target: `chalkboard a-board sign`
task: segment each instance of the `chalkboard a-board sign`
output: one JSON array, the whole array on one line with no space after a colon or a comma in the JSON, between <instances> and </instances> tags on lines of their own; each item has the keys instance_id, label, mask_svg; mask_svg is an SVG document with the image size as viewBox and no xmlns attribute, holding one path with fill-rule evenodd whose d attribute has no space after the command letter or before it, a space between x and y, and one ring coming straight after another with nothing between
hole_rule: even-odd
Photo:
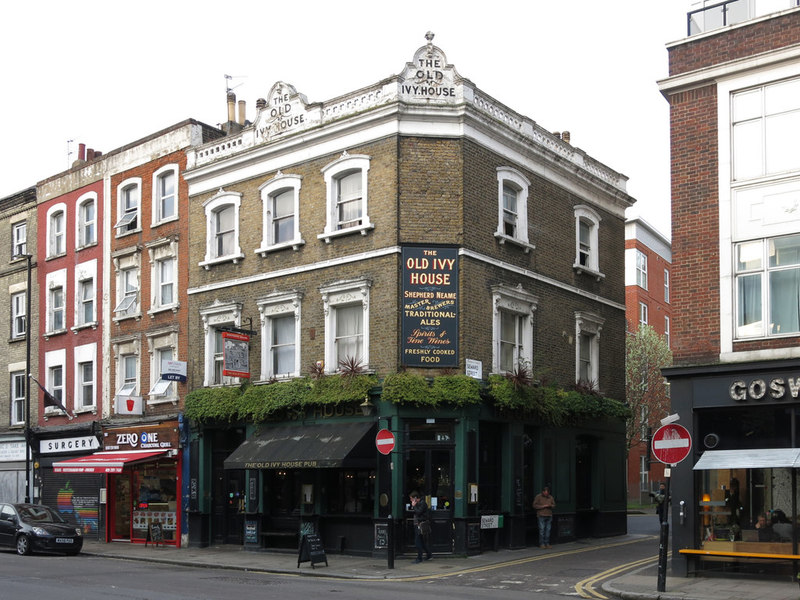
<instances>
[{"instance_id":1,"label":"chalkboard a-board sign","mask_svg":"<svg viewBox=\"0 0 800 600\"><path fill-rule=\"evenodd\" d=\"M317 564L323 563L328 566L327 558L323 544L317 534L307 534L302 537L300 545L298 560L298 569L302 562L311 562L312 569Z\"/></svg>"},{"instance_id":2,"label":"chalkboard a-board sign","mask_svg":"<svg viewBox=\"0 0 800 600\"><path fill-rule=\"evenodd\" d=\"M160 522L152 522L148 527L147 538L146 536L145 546L147 546L148 542L152 542L156 546L163 543L163 536L162 527Z\"/></svg>"},{"instance_id":3,"label":"chalkboard a-board sign","mask_svg":"<svg viewBox=\"0 0 800 600\"><path fill-rule=\"evenodd\" d=\"M387 523L376 523L374 526L374 549L381 549L388 548L388 543L389 531Z\"/></svg>"}]
</instances>

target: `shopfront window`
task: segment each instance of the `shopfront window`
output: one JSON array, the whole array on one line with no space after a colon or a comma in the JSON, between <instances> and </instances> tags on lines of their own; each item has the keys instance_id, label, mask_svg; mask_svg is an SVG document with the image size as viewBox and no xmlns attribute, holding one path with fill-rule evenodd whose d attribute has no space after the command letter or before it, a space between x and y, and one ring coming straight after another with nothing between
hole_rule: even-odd
<instances>
[{"instance_id":1,"label":"shopfront window","mask_svg":"<svg viewBox=\"0 0 800 600\"><path fill-rule=\"evenodd\" d=\"M326 483L327 493L327 512L335 514L339 513L372 515L374 506L375 476L375 471L369 470L329 470Z\"/></svg>"},{"instance_id":2,"label":"shopfront window","mask_svg":"<svg viewBox=\"0 0 800 600\"><path fill-rule=\"evenodd\" d=\"M164 541L175 541L178 523L177 511L176 467L174 463L162 463L146 464L132 469L132 487L131 491L133 508L132 523L133 538L146 539L149 526L156 522L161 524L162 533Z\"/></svg>"}]
</instances>

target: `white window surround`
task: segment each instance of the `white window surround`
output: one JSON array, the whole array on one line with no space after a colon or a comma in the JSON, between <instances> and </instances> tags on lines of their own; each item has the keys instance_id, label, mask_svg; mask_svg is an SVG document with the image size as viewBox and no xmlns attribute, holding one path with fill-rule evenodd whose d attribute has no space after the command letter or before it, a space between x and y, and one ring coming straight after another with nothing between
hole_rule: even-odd
<instances>
[{"instance_id":1,"label":"white window surround","mask_svg":"<svg viewBox=\"0 0 800 600\"><path fill-rule=\"evenodd\" d=\"M599 238L599 227L601 219L597 212L588 206L584 205L577 205L574 207L575 225L575 261L572 268L579 274L585 273L596 278L598 281L606 276L600 272L599 263L599 250L598 246ZM589 226L589 230L588 251L581 248L581 228L580 226L582 222ZM582 253L588 255L583 265L581 257Z\"/></svg>"},{"instance_id":2,"label":"white window surround","mask_svg":"<svg viewBox=\"0 0 800 600\"><path fill-rule=\"evenodd\" d=\"M97 343L90 343L75 348L73 352L73 367L74 371L73 382L74 413L88 413L97 414L98 379L97 372ZM82 391L83 381L81 369L83 363L91 363L93 366L93 404L86 406L82 405L82 401L83 395Z\"/></svg>"},{"instance_id":3,"label":"white window surround","mask_svg":"<svg viewBox=\"0 0 800 600\"><path fill-rule=\"evenodd\" d=\"M9 365L9 376L10 387L9 391L10 405L11 410L9 423L11 426L18 425L23 425L25 422L25 398L26 390L25 363L21 365Z\"/></svg>"},{"instance_id":4,"label":"white window surround","mask_svg":"<svg viewBox=\"0 0 800 600\"><path fill-rule=\"evenodd\" d=\"M492 336L493 344L492 373L502 373L501 364L501 316L503 312L510 313L523 317L522 326L522 338L521 351L517 362L529 368L533 361L533 325L534 315L538 305L538 297L524 290L521 285L514 287L500 285L492 286L493 322L493 331Z\"/></svg>"},{"instance_id":5,"label":"white window surround","mask_svg":"<svg viewBox=\"0 0 800 600\"><path fill-rule=\"evenodd\" d=\"M283 293L274 293L257 300L261 326L261 381L267 381L273 378L284 378L299 377L301 366L300 360L301 356L300 342L301 338L301 304L303 296L302 292L294 291ZM294 368L292 372L274 374L273 369L273 364L271 352L273 333L272 328L273 318L294 316Z\"/></svg>"},{"instance_id":6,"label":"white window surround","mask_svg":"<svg viewBox=\"0 0 800 600\"><path fill-rule=\"evenodd\" d=\"M53 321L54 308L53 303L53 291L60 289L63 297L63 303L65 303L68 291L67 286L67 273L66 269L60 269L46 274L46 324L44 337L46 339L50 336L57 333L62 333L66 331L66 308L62 305L59 309L64 312L62 327L54 330Z\"/></svg>"},{"instance_id":7,"label":"white window surround","mask_svg":"<svg viewBox=\"0 0 800 600\"><path fill-rule=\"evenodd\" d=\"M361 366L369 370L369 293L372 281L363 277L359 279L338 281L330 285L319 287L322 298L325 323L325 373L336 373L339 369L337 357L335 340L336 336L336 308L360 304L363 310L362 321L363 326Z\"/></svg>"},{"instance_id":8,"label":"white window surround","mask_svg":"<svg viewBox=\"0 0 800 600\"><path fill-rule=\"evenodd\" d=\"M238 327L241 321L242 303L224 303L215 301L212 305L200 309L200 315L203 321L204 333L204 358L203 387L238 384L238 379L231 377L224 377L221 383L214 383L215 353L216 330L226 327Z\"/></svg>"},{"instance_id":9,"label":"white window surround","mask_svg":"<svg viewBox=\"0 0 800 600\"><path fill-rule=\"evenodd\" d=\"M62 376L61 388L62 396L61 400L65 408L69 408L65 400L63 392L66 384L66 373L65 369L66 361L66 349L60 349L49 351L45 353L45 363L43 373L45 377L41 382L46 389L55 395L55 389L51 380L52 369L60 367ZM44 416L45 420L52 416L59 416L65 414L59 409L52 406L46 406L44 409ZM32 385L31 389L32 396L37 398L40 396L34 394Z\"/></svg>"},{"instance_id":10,"label":"white window surround","mask_svg":"<svg viewBox=\"0 0 800 600\"><path fill-rule=\"evenodd\" d=\"M114 364L116 373L115 382L115 396L135 396L139 387L140 375L140 363L141 343L138 336L132 336L112 342L112 349L114 356ZM126 383L125 367L128 357L135 361L134 375L128 383Z\"/></svg>"},{"instance_id":11,"label":"white window surround","mask_svg":"<svg viewBox=\"0 0 800 600\"><path fill-rule=\"evenodd\" d=\"M22 258L27 252L27 221L23 220L11 224L12 236L12 245L11 256L12 260Z\"/></svg>"},{"instance_id":12,"label":"white window surround","mask_svg":"<svg viewBox=\"0 0 800 600\"><path fill-rule=\"evenodd\" d=\"M150 308L147 312L153 319L157 313L171 309L174 314L180 307L178 291L179 273L179 264L178 257L180 249L178 238L162 238L146 244L150 266ZM172 259L172 302L161 305L161 272L163 261Z\"/></svg>"},{"instance_id":13,"label":"white window surround","mask_svg":"<svg viewBox=\"0 0 800 600\"><path fill-rule=\"evenodd\" d=\"M77 265L75 272L74 303L74 315L72 331L77 333L78 330L88 327L97 328L98 322L97 313L98 315L97 262L96 258ZM93 291L91 299L92 305L92 318L88 320L84 320L84 303L87 299L83 297L86 287L90 282Z\"/></svg>"},{"instance_id":14,"label":"white window surround","mask_svg":"<svg viewBox=\"0 0 800 600\"><path fill-rule=\"evenodd\" d=\"M26 333L28 318L26 313L27 309L27 292L16 292L11 294L11 339L17 339L24 338Z\"/></svg>"},{"instance_id":15,"label":"white window surround","mask_svg":"<svg viewBox=\"0 0 800 600\"><path fill-rule=\"evenodd\" d=\"M133 233L141 231L141 227L142 181L141 177L133 177L125 180L118 185L116 190L117 202L117 221L114 227L116 230L116 236L121 237ZM129 188L136 188L136 211L126 211L125 200L126 195L125 191ZM131 228L130 225L134 218L136 222L135 226Z\"/></svg>"},{"instance_id":16,"label":"white window surround","mask_svg":"<svg viewBox=\"0 0 800 600\"><path fill-rule=\"evenodd\" d=\"M584 311L575 311L575 379L577 383L581 381L580 371L581 349L582 338L581 334L585 333L591 336L591 345L589 349L589 360L591 370L589 376L589 380L584 383L599 384L599 346L600 336L605 320L596 314Z\"/></svg>"},{"instance_id":17,"label":"white window surround","mask_svg":"<svg viewBox=\"0 0 800 600\"><path fill-rule=\"evenodd\" d=\"M769 349L734 352L736 311L734 307L735 289L733 274L734 259L733 248L736 242L754 238L768 238L796 232L800 229L800 217L791 202L781 203L782 199L795 198L800 188L800 178L796 173L773 175L753 181L738 183L732 181L731 108L731 93L781 80L798 77L797 65L791 62L783 66L749 72L747 76L720 80L717 84L718 145L720 149L719 172L719 245L720 295L720 362L767 360L778 358L800 357L800 345L778 350ZM747 213L773 217L765 220L743 220ZM761 198L764 203L755 214L751 208ZM753 340L766 338L747 338Z\"/></svg>"},{"instance_id":18,"label":"white window surround","mask_svg":"<svg viewBox=\"0 0 800 600\"><path fill-rule=\"evenodd\" d=\"M48 230L47 235L47 258L52 258L65 255L66 251L67 212L65 203L57 203L47 209L46 221ZM62 221L60 225L60 230L56 230L54 220L60 214ZM56 250L56 246L60 244L63 248Z\"/></svg>"},{"instance_id":19,"label":"white window surround","mask_svg":"<svg viewBox=\"0 0 800 600\"><path fill-rule=\"evenodd\" d=\"M501 245L507 242L522 247L527 254L535 249L535 245L529 243L528 232L528 198L530 182L522 173L511 167L497 167L498 195L498 224L495 236ZM506 184L517 192L515 231L515 235L511 236L505 232L504 203L504 188Z\"/></svg>"},{"instance_id":20,"label":"white window surround","mask_svg":"<svg viewBox=\"0 0 800 600\"><path fill-rule=\"evenodd\" d=\"M148 334L147 341L150 364L150 370L151 378L148 405L153 405L167 403L177 404L178 398L176 382L161 379L162 367L159 361L163 350L168 350L174 361L178 355L178 333L176 329L170 329Z\"/></svg>"},{"instance_id":21,"label":"white window surround","mask_svg":"<svg viewBox=\"0 0 800 600\"><path fill-rule=\"evenodd\" d=\"M637 285L646 290L648 289L648 258L646 254L639 250L636 250L636 257Z\"/></svg>"},{"instance_id":22,"label":"white window surround","mask_svg":"<svg viewBox=\"0 0 800 600\"><path fill-rule=\"evenodd\" d=\"M668 269L664 269L664 303L670 303L670 272Z\"/></svg>"},{"instance_id":23,"label":"white window surround","mask_svg":"<svg viewBox=\"0 0 800 600\"><path fill-rule=\"evenodd\" d=\"M664 336L667 347L669 348L671 347L670 332L670 317L665 315L664 320Z\"/></svg>"},{"instance_id":24,"label":"white window surround","mask_svg":"<svg viewBox=\"0 0 800 600\"><path fill-rule=\"evenodd\" d=\"M179 217L178 194L179 180L179 166L176 164L168 164L155 171L152 176L152 194L151 209L152 226L154 227L160 224L177 220ZM161 202L163 197L161 193L161 181L162 177L171 173L173 177L173 190L172 197L173 215L163 216Z\"/></svg>"},{"instance_id":25,"label":"white window surround","mask_svg":"<svg viewBox=\"0 0 800 600\"><path fill-rule=\"evenodd\" d=\"M76 203L76 231L75 233L76 245L78 249L93 246L97 244L98 227L98 196L96 192L89 192L79 197ZM93 221L86 220L85 209L88 204L93 204Z\"/></svg>"},{"instance_id":26,"label":"white window surround","mask_svg":"<svg viewBox=\"0 0 800 600\"><path fill-rule=\"evenodd\" d=\"M267 253L291 247L295 251L306 243L301 237L299 225L299 219L300 207L299 200L302 181L302 176L294 174L285 174L278 170L276 175L259 187L262 204L262 239L260 247L256 249L255 253L265 257ZM289 190L293 191L293 225L294 233L292 239L284 242L276 243L274 239L273 220L271 206L274 196Z\"/></svg>"},{"instance_id":27,"label":"white window surround","mask_svg":"<svg viewBox=\"0 0 800 600\"><path fill-rule=\"evenodd\" d=\"M115 272L116 284L116 297L113 303L113 321L118 321L129 318L141 318L141 300L140 296L141 280L141 253L138 247L134 246L115 253L112 257ZM126 290L126 282L132 286Z\"/></svg>"},{"instance_id":28,"label":"white window surround","mask_svg":"<svg viewBox=\"0 0 800 600\"><path fill-rule=\"evenodd\" d=\"M221 189L203 204L206 217L206 251L204 259L198 265L208 270L212 265L230 262L237 263L244 257L240 247L240 221L239 216L242 194L237 192L227 192ZM216 235L215 217L217 212L227 206L232 206L234 211L232 251L224 256L218 256L215 249Z\"/></svg>"},{"instance_id":29,"label":"white window surround","mask_svg":"<svg viewBox=\"0 0 800 600\"><path fill-rule=\"evenodd\" d=\"M639 302L639 325L647 325L649 321L649 309L647 304L643 302Z\"/></svg>"},{"instance_id":30,"label":"white window surround","mask_svg":"<svg viewBox=\"0 0 800 600\"><path fill-rule=\"evenodd\" d=\"M370 166L370 157L365 155L350 155L345 150L339 158L325 166L322 170L326 186L326 223L323 233L316 237L328 243L335 237L357 233L365 235L374 228L374 224L370 221L368 210L368 173ZM354 171L361 171L361 223L356 226L338 229L337 200L337 182L340 177Z\"/></svg>"}]
</instances>

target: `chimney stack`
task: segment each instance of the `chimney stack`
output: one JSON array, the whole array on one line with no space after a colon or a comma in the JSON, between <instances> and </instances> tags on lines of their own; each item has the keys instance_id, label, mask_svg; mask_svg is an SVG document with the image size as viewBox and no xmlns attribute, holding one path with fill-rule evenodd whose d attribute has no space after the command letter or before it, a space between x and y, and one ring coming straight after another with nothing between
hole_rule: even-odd
<instances>
[{"instance_id":1,"label":"chimney stack","mask_svg":"<svg viewBox=\"0 0 800 600\"><path fill-rule=\"evenodd\" d=\"M236 97L233 92L227 92L227 99L228 115L227 120L230 124L230 122L235 122L235 109Z\"/></svg>"},{"instance_id":2,"label":"chimney stack","mask_svg":"<svg viewBox=\"0 0 800 600\"><path fill-rule=\"evenodd\" d=\"M244 126L245 124L246 102L243 100L238 100L238 121L239 125Z\"/></svg>"},{"instance_id":3,"label":"chimney stack","mask_svg":"<svg viewBox=\"0 0 800 600\"><path fill-rule=\"evenodd\" d=\"M568 131L564 131L562 134L562 140L565 142L569 144L571 139L570 132Z\"/></svg>"},{"instance_id":4,"label":"chimney stack","mask_svg":"<svg viewBox=\"0 0 800 600\"><path fill-rule=\"evenodd\" d=\"M86 158L85 152L86 150L86 145L83 143L79 143L78 158L79 161L84 161Z\"/></svg>"},{"instance_id":5,"label":"chimney stack","mask_svg":"<svg viewBox=\"0 0 800 600\"><path fill-rule=\"evenodd\" d=\"M86 160L88 161L92 161L95 157L95 153L93 149L87 147L86 152Z\"/></svg>"}]
</instances>

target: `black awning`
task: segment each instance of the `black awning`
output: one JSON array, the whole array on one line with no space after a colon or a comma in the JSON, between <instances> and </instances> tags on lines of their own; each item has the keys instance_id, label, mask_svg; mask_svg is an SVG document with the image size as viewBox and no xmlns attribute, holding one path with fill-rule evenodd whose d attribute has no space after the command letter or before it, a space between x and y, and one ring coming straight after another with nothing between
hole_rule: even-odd
<instances>
[{"instance_id":1,"label":"black awning","mask_svg":"<svg viewBox=\"0 0 800 600\"><path fill-rule=\"evenodd\" d=\"M259 434L245 440L224 462L225 469L278 469L303 468L375 467L377 452L374 439L375 423L358 422L344 423L279 427L263 430Z\"/></svg>"}]
</instances>

